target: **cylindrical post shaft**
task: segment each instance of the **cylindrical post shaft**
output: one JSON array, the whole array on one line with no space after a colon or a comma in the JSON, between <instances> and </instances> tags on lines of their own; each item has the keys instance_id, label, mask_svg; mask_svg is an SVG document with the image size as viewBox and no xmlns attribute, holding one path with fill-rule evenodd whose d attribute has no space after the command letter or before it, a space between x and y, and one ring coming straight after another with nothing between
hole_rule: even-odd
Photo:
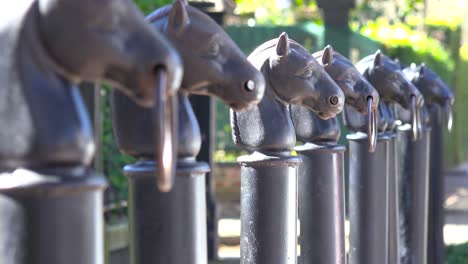
<instances>
[{"instance_id":1,"label":"cylindrical post shaft","mask_svg":"<svg viewBox=\"0 0 468 264\"><path fill-rule=\"evenodd\" d=\"M205 174L209 169L207 164L190 160L186 162L178 161L174 186L170 192L160 192L156 185L155 176L158 172L153 161L140 162L125 167L124 172L129 180L129 211L131 235L130 240L130 263L135 264L163 263L168 264L207 264L206 215L205 186Z\"/></svg>"},{"instance_id":2,"label":"cylindrical post shaft","mask_svg":"<svg viewBox=\"0 0 468 264\"><path fill-rule=\"evenodd\" d=\"M399 189L400 195L400 230L401 256L400 260L401 264L427 264L427 233L428 211L428 195L429 173L430 128L422 131L421 139L414 141L411 140L411 126L401 126L398 130L398 137L400 157L399 164L400 164L399 179L400 185Z\"/></svg>"},{"instance_id":3,"label":"cylindrical post shaft","mask_svg":"<svg viewBox=\"0 0 468 264\"><path fill-rule=\"evenodd\" d=\"M443 174L443 160L442 156L444 151L443 146L443 130L441 116L441 108L431 104L428 108L431 116L431 128L432 128L430 140L430 154L429 187L429 202L428 225L428 247L427 251L428 255L427 259L429 264L441 264L445 263L445 252L443 228L444 226L444 210L443 206L444 200L444 194L445 182Z\"/></svg>"},{"instance_id":4,"label":"cylindrical post shaft","mask_svg":"<svg viewBox=\"0 0 468 264\"><path fill-rule=\"evenodd\" d=\"M292 156L266 156L257 153L239 158L241 165L241 255L240 264L293 264L297 263L297 182L297 169L300 159Z\"/></svg>"},{"instance_id":5,"label":"cylindrical post shaft","mask_svg":"<svg viewBox=\"0 0 468 264\"><path fill-rule=\"evenodd\" d=\"M363 134L348 135L349 145L349 205L350 239L349 264L386 264L388 260L388 192L389 158L389 137L382 135L378 135L376 150L372 154L368 150L368 146L367 135Z\"/></svg>"},{"instance_id":6,"label":"cylindrical post shaft","mask_svg":"<svg viewBox=\"0 0 468 264\"><path fill-rule=\"evenodd\" d=\"M319 145L307 144L296 148L296 150L302 161L298 169L298 210L300 226L300 235L299 239L300 249L300 255L298 259L298 264L345 264L345 230L344 226L345 222L344 203L344 155L345 147L340 145Z\"/></svg>"},{"instance_id":7,"label":"cylindrical post shaft","mask_svg":"<svg viewBox=\"0 0 468 264\"><path fill-rule=\"evenodd\" d=\"M388 215L388 231L389 229L388 238L388 264L400 264L400 251L399 232L400 228L399 213L399 196L398 167L399 169L398 146L397 135L394 133L390 133L386 135L388 135L390 139L389 146L389 169L388 192L388 209L389 207Z\"/></svg>"},{"instance_id":8,"label":"cylindrical post shaft","mask_svg":"<svg viewBox=\"0 0 468 264\"><path fill-rule=\"evenodd\" d=\"M43 175L35 172L23 170L25 171L2 175L1 191L0 211L9 215L2 215L2 221L7 220L11 225L9 232L0 232L0 242L8 241L10 248L6 250L5 245L0 246L0 263L25 264L81 264L85 263L94 264L104 264L104 225L102 213L103 209L103 191L106 185L104 178L94 173L90 173L81 177L71 177L64 178L54 175ZM5 187L4 183L12 183L18 181L18 185ZM14 248L19 245L23 245L23 248ZM19 237L9 237L14 235L19 235ZM15 220L13 216L20 217Z\"/></svg>"}]
</instances>

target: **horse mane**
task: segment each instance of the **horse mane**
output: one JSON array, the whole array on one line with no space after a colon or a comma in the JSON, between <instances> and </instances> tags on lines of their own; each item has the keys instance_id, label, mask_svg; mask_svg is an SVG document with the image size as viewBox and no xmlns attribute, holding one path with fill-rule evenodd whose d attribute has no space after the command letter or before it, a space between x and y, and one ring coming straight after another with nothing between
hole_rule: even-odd
<instances>
[{"instance_id":1,"label":"horse mane","mask_svg":"<svg viewBox=\"0 0 468 264\"><path fill-rule=\"evenodd\" d=\"M278 38L276 38L265 42L256 48L248 57L247 60L253 64L255 68L260 69L266 60L272 56L272 52L276 46L278 41ZM301 46L300 44L295 41L291 39L287 39L289 43L297 46Z\"/></svg>"}]
</instances>

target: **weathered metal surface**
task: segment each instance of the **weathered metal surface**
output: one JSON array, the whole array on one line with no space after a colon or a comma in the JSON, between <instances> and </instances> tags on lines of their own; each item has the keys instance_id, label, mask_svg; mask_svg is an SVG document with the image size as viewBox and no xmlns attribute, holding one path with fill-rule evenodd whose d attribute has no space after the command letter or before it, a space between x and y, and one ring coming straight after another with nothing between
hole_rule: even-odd
<instances>
[{"instance_id":1,"label":"weathered metal surface","mask_svg":"<svg viewBox=\"0 0 468 264\"><path fill-rule=\"evenodd\" d=\"M400 187L399 180L400 160L400 152L398 147L399 143L397 139L397 135L392 131L391 133L387 133L387 135L390 139L389 148L389 168L388 191L388 264L400 264L400 225L400 208L399 204L400 198L399 185Z\"/></svg>"},{"instance_id":2,"label":"weathered metal surface","mask_svg":"<svg viewBox=\"0 0 468 264\"><path fill-rule=\"evenodd\" d=\"M344 99L344 94L307 50L297 43L289 39L286 33L282 33L280 38L266 42L259 47L249 56L249 60L264 74L266 81L265 96L259 104L243 112L231 111L231 120L234 142L240 147L249 151L250 155L239 158L241 165L241 263L246 264L256 263L293 264L297 262L296 256L297 238L296 230L297 214L297 169L300 159L289 155L296 142L295 133L289 110L289 104L299 104L307 107L323 118L332 118L342 110Z\"/></svg>"},{"instance_id":3,"label":"weathered metal surface","mask_svg":"<svg viewBox=\"0 0 468 264\"><path fill-rule=\"evenodd\" d=\"M161 192L154 183L155 166L153 161L140 162L125 167L124 172L129 180L129 200L131 205L129 209L131 263L144 263L191 264L207 263L206 226L205 173L210 170L206 163L198 163L190 161L178 161L174 187L170 192Z\"/></svg>"},{"instance_id":4,"label":"weathered metal surface","mask_svg":"<svg viewBox=\"0 0 468 264\"><path fill-rule=\"evenodd\" d=\"M351 107L363 115L376 115L379 99L379 95L375 89L354 66L350 61L328 46L322 51L312 54L344 93L346 99L346 103L345 107ZM299 141L319 143L320 142L337 142L340 136L339 124L337 119L322 120L317 115L303 107L296 105L291 105L291 113L297 136ZM376 125L372 124L375 120L371 122L366 122L362 130L368 133L370 128L374 128L369 134L376 136L377 130ZM369 142L370 149L374 149L373 141ZM368 99L373 99L369 108Z\"/></svg>"},{"instance_id":5,"label":"weathered metal surface","mask_svg":"<svg viewBox=\"0 0 468 264\"><path fill-rule=\"evenodd\" d=\"M419 110L424 102L423 96L415 86L406 78L401 70L400 65L378 51L376 54L367 56L357 63L356 67L377 90L380 96L378 123L379 131L394 131L396 124L395 120L390 110L393 104L397 104L410 111L412 121L417 123L413 135L416 138L421 128ZM352 131L359 131L364 132L364 128L366 123L366 118L358 113L350 107L346 107L343 114L345 125Z\"/></svg>"},{"instance_id":6,"label":"weathered metal surface","mask_svg":"<svg viewBox=\"0 0 468 264\"><path fill-rule=\"evenodd\" d=\"M144 172L137 170L141 163L133 165L134 172L126 170L130 183L130 192L134 195L129 204L131 218L135 220L130 243L132 263L193 263L200 264L207 263L206 229L205 174L208 170L207 164L196 162L195 158L200 151L201 139L199 126L189 101L189 93L217 96L232 107L240 110L258 102L262 97L264 89L264 77L247 60L245 56L217 23L196 8L190 6L184 1L179 0L173 4L160 8L148 16L148 20L154 29L162 32L180 53L186 69L178 96L178 138L177 159L172 162L177 163L174 189L165 194L156 188L147 186L152 181L148 178L142 178L141 174L157 176L161 174L158 167L145 166ZM153 147L154 135L159 133L151 121L153 116L150 110L140 107L117 92L113 94L113 120L118 143L120 150L147 163L155 153ZM156 243L160 246L160 250L152 247ZM181 244L186 254L180 252ZM199 171L201 165L204 169Z\"/></svg>"},{"instance_id":7,"label":"weathered metal surface","mask_svg":"<svg viewBox=\"0 0 468 264\"><path fill-rule=\"evenodd\" d=\"M273 156L252 155L240 157L241 169L241 251L240 264L296 264L297 250L296 252L297 242L297 167L301 159L289 156L282 157Z\"/></svg>"},{"instance_id":8,"label":"weathered metal surface","mask_svg":"<svg viewBox=\"0 0 468 264\"><path fill-rule=\"evenodd\" d=\"M430 128L425 128L419 140L412 141L412 135L411 126L407 125L398 127L399 171L400 214L400 263L405 264L427 264L427 241L428 201L429 167Z\"/></svg>"},{"instance_id":9,"label":"weathered metal surface","mask_svg":"<svg viewBox=\"0 0 468 264\"><path fill-rule=\"evenodd\" d=\"M301 46L297 43L288 39L287 35L283 34L278 40L272 40L263 44L250 55L249 59L265 76L267 85L264 98L258 105L241 112L231 111L232 134L234 142L240 147L251 152L256 150L279 151L292 150L296 142L295 131L291 119L288 106L292 103L306 107L324 119L332 118L342 111L344 103L344 94L316 60Z\"/></svg>"},{"instance_id":10,"label":"weathered metal surface","mask_svg":"<svg viewBox=\"0 0 468 264\"><path fill-rule=\"evenodd\" d=\"M63 173L58 175L50 174L40 174L28 170L20 169L10 173L0 174L2 180L0 184L1 200L10 202L0 202L0 211L5 212L1 219L6 220L5 224L10 224L9 231L0 233L0 241L9 243L7 248L2 244L1 257L2 262L14 264L60 264L65 263L78 264L87 263L104 264L104 249L102 207L103 202L102 195L103 190L106 186L104 177L97 174L89 173L87 177L70 178L74 176Z\"/></svg>"},{"instance_id":11,"label":"weathered metal surface","mask_svg":"<svg viewBox=\"0 0 468 264\"><path fill-rule=\"evenodd\" d=\"M94 147L91 126L78 90L75 85L81 81L107 81L116 84L132 98L145 105L153 104L154 78L152 68L158 65L167 65L166 71L170 84L179 83L181 72L179 57L164 39L147 26L141 14L130 0L122 0L105 2L85 1L63 1L41 0L11 4L1 12L6 14L0 27L0 47L7 55L3 56L0 71L0 104L2 108L0 120L9 124L2 128L0 136L0 170L6 171L21 167L37 170L46 167L64 165L89 166L94 152ZM135 44L125 49L120 49L130 41ZM123 20L118 24L108 23L116 20ZM135 37L146 41L135 41Z\"/></svg>"},{"instance_id":12,"label":"weathered metal surface","mask_svg":"<svg viewBox=\"0 0 468 264\"><path fill-rule=\"evenodd\" d=\"M4 125L0 131L0 190L2 198L12 199L25 218L19 216L17 224L22 226L12 226L11 233L0 233L4 237L25 229L23 244L17 243L10 238L11 244L9 250L0 250L0 261L7 263L49 264L76 263L102 264L104 260L102 205L102 193L105 186L104 179L89 169L95 148L89 120L77 86L82 81L96 82L101 81L114 84L139 104L149 107L154 105L155 67L162 65L167 82L161 89L168 94L174 93L180 84L182 71L180 59L165 39L146 24L141 13L130 0L104 1L39 0L35 1L16 1L1 7L0 48L4 53L0 65L0 120ZM22 256L13 256L20 251ZM4 206L2 210L10 210Z\"/></svg>"},{"instance_id":13,"label":"weathered metal surface","mask_svg":"<svg viewBox=\"0 0 468 264\"><path fill-rule=\"evenodd\" d=\"M381 138L389 142L385 143L386 152L373 155L365 155L360 152L362 137L356 135L348 136L350 143L350 222L352 215L351 232L355 237L351 237L350 248L351 246L350 264L359 263L387 263L389 259L394 259L399 255L395 256L398 244L396 231L397 220L394 214L396 210L396 195L395 188L396 170L394 146L390 139L396 126L395 118L390 108L396 104L411 111L414 126L413 137L417 138L420 134L421 130L419 110L424 101L421 94L416 88L404 75L399 65L378 51L377 53L366 57L355 65L358 69L377 90L380 96L379 111L377 118L378 128ZM364 132L366 118L351 107L345 107L344 116L345 124L350 130ZM370 233L378 232L378 234L366 234L364 230L368 223L366 217L371 217L372 221L380 222L380 231L375 231L372 226ZM362 163L369 164L369 168L362 168L363 164L354 164L358 161ZM385 241L376 241L379 235ZM374 167L375 163L380 166L379 170ZM360 205L351 204L358 202L365 203ZM368 201L359 200L366 198L374 201ZM384 171L383 176L378 170ZM393 241L388 241L391 236ZM374 189L380 190L377 193ZM369 208L365 205L369 203Z\"/></svg>"},{"instance_id":14,"label":"weathered metal surface","mask_svg":"<svg viewBox=\"0 0 468 264\"><path fill-rule=\"evenodd\" d=\"M434 72L423 64L418 66L414 64L408 67L401 64L404 73L422 93L427 104L422 110L422 121L425 128L432 127L434 133L427 133L421 142L407 142L408 149L417 149L414 151L427 151L430 155L430 163L423 154L416 157L411 156L403 161L418 170L401 171L407 176L408 181L412 182L419 187L405 187L410 189L417 188L411 196L415 202L410 204L401 202L402 204L417 207L419 211L415 211L410 208L405 209L407 219L402 227L402 234L407 238L406 249L402 255L402 263L432 263L444 263L443 220L443 177L441 173L442 160L441 153L443 153L442 142L442 128L445 120L447 128L451 131L453 115L452 110L455 98L453 93L446 83ZM399 108L398 113L403 121L409 122L409 113ZM421 221L418 227L411 226L411 219L416 219ZM429 203L421 198L427 191ZM427 225L426 232L420 231L421 225ZM417 213L424 214L428 221L422 221L423 215L414 215ZM401 154L408 153L404 149ZM423 185L427 190L421 189Z\"/></svg>"},{"instance_id":15,"label":"weathered metal surface","mask_svg":"<svg viewBox=\"0 0 468 264\"><path fill-rule=\"evenodd\" d=\"M347 135L349 142L349 209L350 235L349 264L364 264L387 263L388 259L388 199L387 195L389 171L389 148L390 140L387 136L380 134L377 140L377 146L375 152L372 153L367 150L367 136L363 134Z\"/></svg>"},{"instance_id":16,"label":"weathered metal surface","mask_svg":"<svg viewBox=\"0 0 468 264\"><path fill-rule=\"evenodd\" d=\"M340 130L337 118L322 120L314 113L304 107L291 104L291 114L298 140L305 142L312 142L295 148L302 161L298 169L298 201L300 228L300 241L301 251L298 263L340 263L345 264L344 231L345 216L344 211L344 162L343 157L344 147L336 144L340 134ZM362 113L375 113L378 105L379 96L375 90L357 70L349 60L333 50L331 46L327 46L324 50L313 55L345 94L346 99L345 103L350 105ZM374 128L373 132L376 138L376 123L367 125ZM376 149L370 139L370 149ZM369 105L368 100L373 102Z\"/></svg>"},{"instance_id":17,"label":"weathered metal surface","mask_svg":"<svg viewBox=\"0 0 468 264\"><path fill-rule=\"evenodd\" d=\"M427 251L428 255L427 259L429 264L441 264L445 263L445 249L443 228L445 223L444 215L444 192L445 184L443 170L443 155L444 151L443 142L442 109L436 105L430 105L428 109L431 119L431 124L432 130L430 144L431 145L430 150L431 155L429 169L429 193L428 234L428 246Z\"/></svg>"},{"instance_id":18,"label":"weathered metal surface","mask_svg":"<svg viewBox=\"0 0 468 264\"><path fill-rule=\"evenodd\" d=\"M346 259L345 246L345 230L344 226L345 218L344 206L345 202L344 181L344 146L332 144L328 145L321 145L307 144L295 148L295 149L302 161L298 170L298 213L300 225L300 234L299 239L300 249L300 255L298 258L298 263L303 264L310 263L323 264L327 263L344 264Z\"/></svg>"},{"instance_id":19,"label":"weathered metal surface","mask_svg":"<svg viewBox=\"0 0 468 264\"><path fill-rule=\"evenodd\" d=\"M180 89L179 98L178 146L177 153L178 157L193 157L198 154L200 147L200 137L198 125L195 118L186 117L193 114L190 104L186 102L189 93L216 96L235 109L241 110L257 103L262 97L264 90L264 80L262 75L246 60L245 56L219 25L204 13L197 9L188 5L185 1L179 0L172 4L158 9L148 16L148 20L154 29L164 34L181 55L184 63L184 68L189 69L184 74ZM155 154L153 147L155 138L160 136L151 122L152 114L150 110L141 107L126 98L119 92L114 92L112 97L114 110L113 119L118 146L125 153L138 157L151 157ZM252 85L251 89L246 86ZM192 43L197 43L196 47Z\"/></svg>"}]
</instances>

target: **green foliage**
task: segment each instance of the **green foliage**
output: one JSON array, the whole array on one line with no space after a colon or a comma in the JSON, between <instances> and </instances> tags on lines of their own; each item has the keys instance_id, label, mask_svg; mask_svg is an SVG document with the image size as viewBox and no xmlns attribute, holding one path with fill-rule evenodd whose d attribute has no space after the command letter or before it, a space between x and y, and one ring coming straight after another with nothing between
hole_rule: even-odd
<instances>
[{"instance_id":1,"label":"green foliage","mask_svg":"<svg viewBox=\"0 0 468 264\"><path fill-rule=\"evenodd\" d=\"M103 100L103 133L102 137L103 165L104 175L107 175L111 186L118 190L121 199L126 199L128 194L128 181L122 173L122 169L124 165L133 163L135 160L131 157L120 153L117 147L112 127L110 95L111 87L104 87L101 89L101 93Z\"/></svg>"},{"instance_id":2,"label":"green foliage","mask_svg":"<svg viewBox=\"0 0 468 264\"><path fill-rule=\"evenodd\" d=\"M425 22L426 25L433 27L446 28L450 28L451 30L455 30L460 27L463 21L463 18L454 16L450 16L444 15L446 16L439 15L441 16L430 16L426 17Z\"/></svg>"},{"instance_id":3,"label":"green foliage","mask_svg":"<svg viewBox=\"0 0 468 264\"><path fill-rule=\"evenodd\" d=\"M440 75L443 79L449 83L453 83L453 73L455 64L455 60L451 56L438 40L427 36L425 32L414 30L405 24L401 23L390 24L386 19L379 19L374 22L370 22L359 30L363 35L368 37L381 43L384 52L389 56L399 58L402 62L407 63L415 62L418 63L424 62L431 68Z\"/></svg>"},{"instance_id":4,"label":"green foliage","mask_svg":"<svg viewBox=\"0 0 468 264\"><path fill-rule=\"evenodd\" d=\"M299 0L289 1L259 0L237 0L236 3L237 4L236 13L245 16L252 16L255 20L256 24L265 25L290 25L306 21L317 21L321 20L319 11L316 5L315 1ZM284 3L281 6L280 3Z\"/></svg>"},{"instance_id":5,"label":"green foliage","mask_svg":"<svg viewBox=\"0 0 468 264\"><path fill-rule=\"evenodd\" d=\"M466 243L458 245L454 245L448 246L446 248L446 263L449 264L459 264L468 263L468 242L466 242Z\"/></svg>"},{"instance_id":6,"label":"green foliage","mask_svg":"<svg viewBox=\"0 0 468 264\"><path fill-rule=\"evenodd\" d=\"M134 0L134 1L141 10L146 14L162 6L169 4L173 2L172 0Z\"/></svg>"}]
</instances>

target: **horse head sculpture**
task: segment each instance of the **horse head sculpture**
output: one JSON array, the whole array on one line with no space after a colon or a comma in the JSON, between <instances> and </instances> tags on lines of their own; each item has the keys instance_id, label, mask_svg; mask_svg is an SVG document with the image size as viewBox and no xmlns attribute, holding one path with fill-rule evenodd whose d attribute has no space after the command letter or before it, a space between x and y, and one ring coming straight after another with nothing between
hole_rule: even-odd
<instances>
[{"instance_id":1,"label":"horse head sculpture","mask_svg":"<svg viewBox=\"0 0 468 264\"><path fill-rule=\"evenodd\" d=\"M295 104L303 106L317 114L320 118L325 119L333 118L342 111L345 97L343 93L322 67L310 54L306 49L296 42L289 39L287 34L283 33L278 39L271 40L258 47L248 58L256 68L262 72L266 81L265 96L259 104L243 112L231 111L231 121L234 143L250 152L258 151L267 152L288 152L295 146L296 140L295 133L289 110L289 105Z\"/></svg>"},{"instance_id":2,"label":"horse head sculpture","mask_svg":"<svg viewBox=\"0 0 468 264\"><path fill-rule=\"evenodd\" d=\"M179 159L193 158L198 154L201 144L201 137L197 121L188 100L188 94L199 94L216 96L224 102L237 110L241 110L259 102L263 95L265 86L262 74L251 65L237 46L216 22L197 9L189 5L184 0L177 0L172 4L158 9L151 14L147 18L153 29L161 32L166 36L182 57L185 70L179 93L178 130L166 134L178 139L179 143L177 149L173 149L171 154L163 154L164 147L158 144L159 148L153 150L154 134L158 138L165 135L158 122L152 123L152 112L135 104L117 92L113 94L113 110L114 128L120 150L135 157L144 158L152 157L155 153L158 160L166 156L172 156L172 160ZM172 182L171 172L160 172L159 186L160 190L167 191L171 188Z\"/></svg>"},{"instance_id":3,"label":"horse head sculpture","mask_svg":"<svg viewBox=\"0 0 468 264\"><path fill-rule=\"evenodd\" d=\"M379 101L379 97L378 93L375 89L354 66L349 60L334 50L331 46L327 46L324 50L314 53L312 56L323 66L325 70L338 85L344 93L346 99L345 102L347 106L351 107L363 115L367 114L371 118L368 123L369 145L369 151L375 150L376 126L376 113ZM319 119L315 114L300 106L294 105L291 108L291 114L295 125L297 138L304 142L331 142L335 143L339 138L340 134L339 124L337 119L323 120Z\"/></svg>"},{"instance_id":4,"label":"horse head sculpture","mask_svg":"<svg viewBox=\"0 0 468 264\"><path fill-rule=\"evenodd\" d=\"M447 122L448 129L451 130L453 121L453 113L452 109L455 101L454 95L452 91L446 83L433 71L428 67L423 64L418 66L414 63L409 67L404 67L403 71L406 76L421 92L427 105L439 105L444 108Z\"/></svg>"},{"instance_id":5,"label":"horse head sculpture","mask_svg":"<svg viewBox=\"0 0 468 264\"><path fill-rule=\"evenodd\" d=\"M154 106L154 92L157 75L164 75L166 80L162 88L167 95L174 94L181 80L182 70L180 58L165 39L146 24L142 15L130 0L106 0L102 1L84 0L38 0L36 1L16 1L11 5L12 9L3 9L0 27L0 49L4 52L0 64L0 119L4 125L0 132L0 171L8 171L23 167L39 171L51 168L87 167L91 161L94 150L94 146L90 123L79 92L75 85L82 81L101 81L113 84L143 106Z\"/></svg>"},{"instance_id":6,"label":"horse head sculpture","mask_svg":"<svg viewBox=\"0 0 468 264\"><path fill-rule=\"evenodd\" d=\"M381 132L394 129L395 123L389 105L392 104L399 104L405 109L410 110L412 114L413 130L413 139L418 138L421 130L420 109L424 102L422 95L419 91L405 76L398 65L392 60L378 51L374 54L366 57L356 64L356 67L377 90L380 96L378 126ZM365 122L361 116L352 109L346 108L344 117L346 125L352 130L359 130Z\"/></svg>"}]
</instances>

